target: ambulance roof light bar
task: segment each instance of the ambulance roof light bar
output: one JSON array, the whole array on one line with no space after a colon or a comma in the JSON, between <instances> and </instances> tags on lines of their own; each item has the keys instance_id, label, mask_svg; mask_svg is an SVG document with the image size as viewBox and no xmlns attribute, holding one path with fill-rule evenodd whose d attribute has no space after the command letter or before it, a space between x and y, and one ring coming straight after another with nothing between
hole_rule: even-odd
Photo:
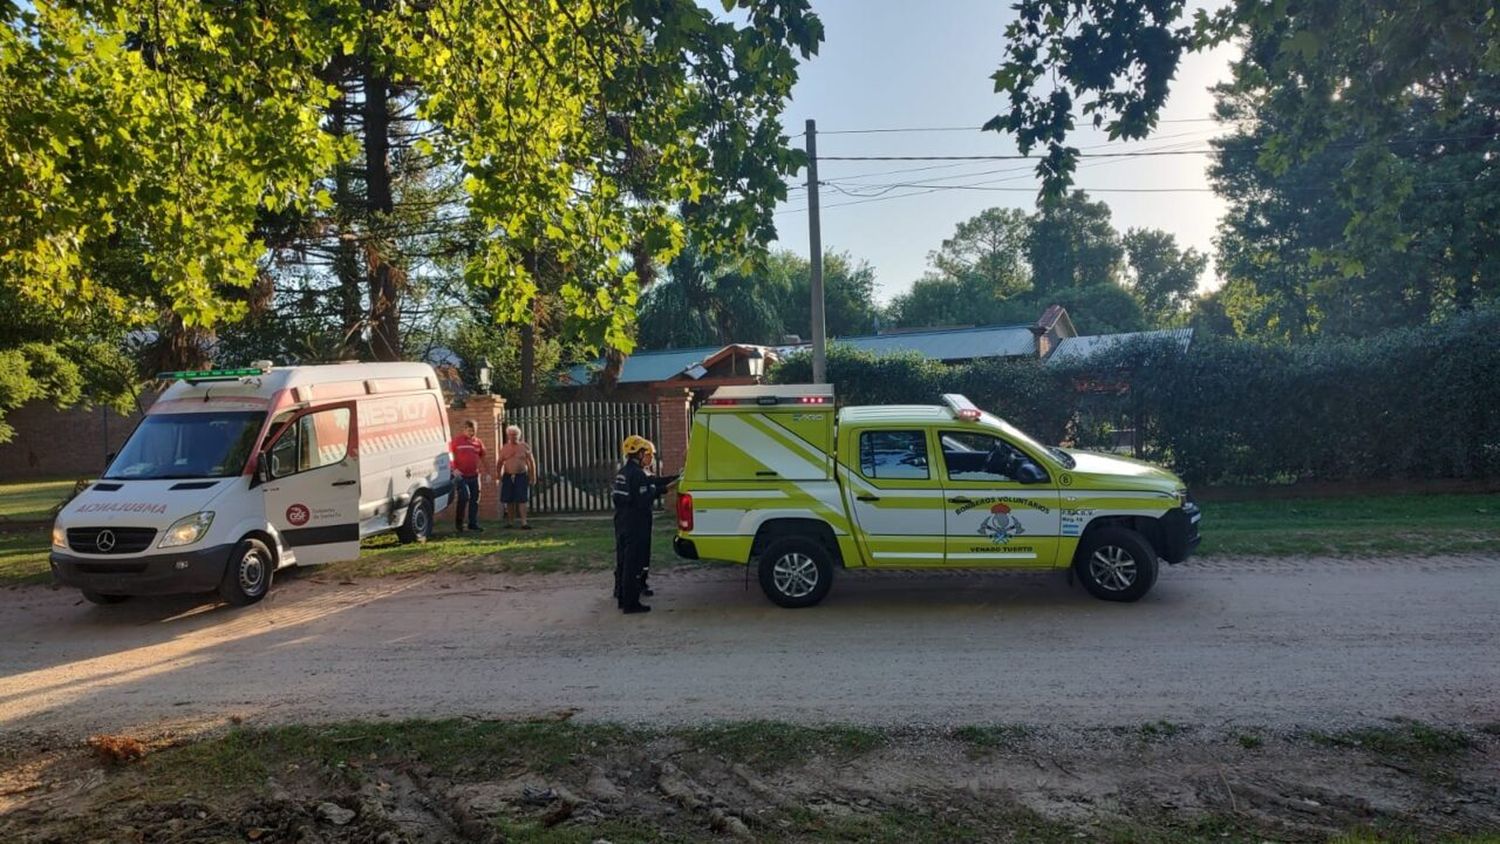
<instances>
[{"instance_id":1,"label":"ambulance roof light bar","mask_svg":"<svg viewBox=\"0 0 1500 844\"><path fill-rule=\"evenodd\" d=\"M233 381L243 378L259 376L265 374L265 370L258 367L217 370L196 370L161 372L157 374L156 379L164 381L175 381L182 380L191 383Z\"/></svg>"},{"instance_id":2,"label":"ambulance roof light bar","mask_svg":"<svg viewBox=\"0 0 1500 844\"><path fill-rule=\"evenodd\" d=\"M941 398L942 402L950 409L957 420L970 422L977 421L981 418L982 411L962 394L944 394Z\"/></svg>"}]
</instances>

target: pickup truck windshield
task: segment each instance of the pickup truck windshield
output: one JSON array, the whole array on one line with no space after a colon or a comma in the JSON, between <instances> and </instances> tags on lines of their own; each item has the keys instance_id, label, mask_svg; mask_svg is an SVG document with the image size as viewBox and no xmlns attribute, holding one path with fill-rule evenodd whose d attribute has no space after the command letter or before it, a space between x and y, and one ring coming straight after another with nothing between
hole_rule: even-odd
<instances>
[{"instance_id":1,"label":"pickup truck windshield","mask_svg":"<svg viewBox=\"0 0 1500 844\"><path fill-rule=\"evenodd\" d=\"M240 474L248 460L265 417L263 412L242 412L158 414L147 416L127 441L104 477L111 480L179 479L225 477Z\"/></svg>"}]
</instances>

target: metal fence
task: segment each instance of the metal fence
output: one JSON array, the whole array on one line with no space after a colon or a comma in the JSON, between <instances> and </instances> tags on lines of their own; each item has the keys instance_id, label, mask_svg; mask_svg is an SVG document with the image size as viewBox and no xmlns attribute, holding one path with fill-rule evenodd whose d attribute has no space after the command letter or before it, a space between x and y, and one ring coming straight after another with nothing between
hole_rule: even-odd
<instances>
[{"instance_id":1,"label":"metal fence","mask_svg":"<svg viewBox=\"0 0 1500 844\"><path fill-rule=\"evenodd\" d=\"M654 403L577 402L507 410L506 423L520 426L525 440L531 444L539 472L532 490L532 510L540 513L606 511L612 509L611 487L621 462L620 446L626 435L639 434L656 442L659 434L658 408Z\"/></svg>"}]
</instances>

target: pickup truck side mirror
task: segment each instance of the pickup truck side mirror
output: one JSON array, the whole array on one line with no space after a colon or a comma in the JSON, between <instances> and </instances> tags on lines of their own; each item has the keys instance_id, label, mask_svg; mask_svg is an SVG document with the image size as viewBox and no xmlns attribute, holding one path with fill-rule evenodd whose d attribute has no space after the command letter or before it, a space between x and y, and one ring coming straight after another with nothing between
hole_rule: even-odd
<instances>
[{"instance_id":1,"label":"pickup truck side mirror","mask_svg":"<svg viewBox=\"0 0 1500 844\"><path fill-rule=\"evenodd\" d=\"M104 463L106 470L112 464L118 453L115 451L110 451L106 456Z\"/></svg>"},{"instance_id":2,"label":"pickup truck side mirror","mask_svg":"<svg viewBox=\"0 0 1500 844\"><path fill-rule=\"evenodd\" d=\"M1045 482L1047 479L1046 473L1033 462L1027 460L1020 463L1016 470L1016 481L1023 484L1036 484Z\"/></svg>"}]
</instances>

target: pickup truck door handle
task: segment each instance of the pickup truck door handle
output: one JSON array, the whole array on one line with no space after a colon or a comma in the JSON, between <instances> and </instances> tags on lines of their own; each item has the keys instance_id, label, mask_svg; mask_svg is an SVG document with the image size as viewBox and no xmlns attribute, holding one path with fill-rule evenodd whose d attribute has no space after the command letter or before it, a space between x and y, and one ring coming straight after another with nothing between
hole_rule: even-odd
<instances>
[{"instance_id":1,"label":"pickup truck door handle","mask_svg":"<svg viewBox=\"0 0 1500 844\"><path fill-rule=\"evenodd\" d=\"M352 479L348 480L344 480L333 482L331 486L337 487L353 485L358 482L355 480Z\"/></svg>"},{"instance_id":2,"label":"pickup truck door handle","mask_svg":"<svg viewBox=\"0 0 1500 844\"><path fill-rule=\"evenodd\" d=\"M774 471L757 471L756 474L757 477L774 477L778 476L778 473Z\"/></svg>"},{"instance_id":3,"label":"pickup truck door handle","mask_svg":"<svg viewBox=\"0 0 1500 844\"><path fill-rule=\"evenodd\" d=\"M949 503L956 504L973 504L972 500L966 497L959 496L949 499Z\"/></svg>"},{"instance_id":4,"label":"pickup truck door handle","mask_svg":"<svg viewBox=\"0 0 1500 844\"><path fill-rule=\"evenodd\" d=\"M861 495L857 496L857 500L863 502L872 502L880 500L879 496Z\"/></svg>"}]
</instances>

